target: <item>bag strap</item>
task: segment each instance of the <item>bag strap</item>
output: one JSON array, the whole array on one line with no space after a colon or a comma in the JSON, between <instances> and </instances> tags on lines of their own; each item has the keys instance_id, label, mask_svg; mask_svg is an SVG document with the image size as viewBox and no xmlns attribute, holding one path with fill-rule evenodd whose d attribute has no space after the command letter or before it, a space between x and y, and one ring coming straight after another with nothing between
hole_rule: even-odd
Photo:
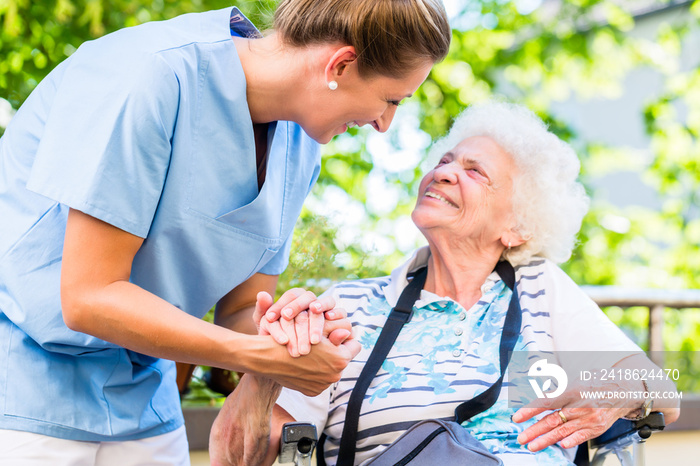
<instances>
[{"instance_id":1,"label":"bag strap","mask_svg":"<svg viewBox=\"0 0 700 466\"><path fill-rule=\"evenodd\" d=\"M364 396L372 380L383 363L404 324L411 320L414 304L417 300L424 285L427 275L427 267L423 267L415 274L413 279L403 291L400 296L396 307L391 311L374 347L351 393L347 408L345 421L341 438L337 466L353 465L355 453L359 415Z\"/></svg>"},{"instance_id":2,"label":"bag strap","mask_svg":"<svg viewBox=\"0 0 700 466\"><path fill-rule=\"evenodd\" d=\"M370 356L361 373L351 394L346 413L345 421L340 443L337 466L352 466L354 462L359 416L364 396L372 380L381 366L404 324L410 320L414 305L424 285L427 274L427 266L416 272L414 278L403 291L396 306L391 312ZM521 323L521 312L515 284L515 274L512 265L504 260L496 265L495 270L508 287L512 290L512 294L499 347L501 375L497 382L472 400L467 401L458 406L455 411L456 419L463 421L491 407L497 399L500 392L505 371L520 331Z\"/></svg>"},{"instance_id":3,"label":"bag strap","mask_svg":"<svg viewBox=\"0 0 700 466\"><path fill-rule=\"evenodd\" d=\"M500 376L498 380L486 390L473 398L459 405L455 410L455 419L457 423L461 424L476 415L485 411L495 404L499 396L506 370L511 358L514 347L519 337L522 320L522 313L517 294L514 269L509 262L501 261L497 265L495 270L508 287L512 290L512 294L505 320L499 347Z\"/></svg>"}]
</instances>

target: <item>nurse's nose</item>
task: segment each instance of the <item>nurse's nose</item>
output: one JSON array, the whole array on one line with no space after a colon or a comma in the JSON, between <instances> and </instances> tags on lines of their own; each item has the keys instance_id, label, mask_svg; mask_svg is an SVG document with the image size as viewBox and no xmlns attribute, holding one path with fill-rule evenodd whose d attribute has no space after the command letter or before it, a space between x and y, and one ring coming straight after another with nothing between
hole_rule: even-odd
<instances>
[{"instance_id":1,"label":"nurse's nose","mask_svg":"<svg viewBox=\"0 0 700 466\"><path fill-rule=\"evenodd\" d=\"M386 132L389 128L392 122L396 112L397 106L392 104L390 104L379 118L375 120L373 125L378 132L382 133Z\"/></svg>"}]
</instances>

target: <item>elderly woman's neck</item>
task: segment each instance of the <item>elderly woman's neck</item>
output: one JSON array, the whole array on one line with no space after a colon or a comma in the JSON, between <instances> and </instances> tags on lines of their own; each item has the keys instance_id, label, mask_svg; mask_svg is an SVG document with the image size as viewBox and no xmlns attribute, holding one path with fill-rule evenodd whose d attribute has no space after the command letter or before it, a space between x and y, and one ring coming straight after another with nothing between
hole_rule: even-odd
<instances>
[{"instance_id":1,"label":"elderly woman's neck","mask_svg":"<svg viewBox=\"0 0 700 466\"><path fill-rule=\"evenodd\" d=\"M501 251L493 250L476 249L471 251L462 250L456 251L452 248L447 251L443 250L431 243L431 255L428 262L428 273L424 289L440 296L447 297L455 300L468 310L481 298L481 288L499 260Z\"/></svg>"}]
</instances>

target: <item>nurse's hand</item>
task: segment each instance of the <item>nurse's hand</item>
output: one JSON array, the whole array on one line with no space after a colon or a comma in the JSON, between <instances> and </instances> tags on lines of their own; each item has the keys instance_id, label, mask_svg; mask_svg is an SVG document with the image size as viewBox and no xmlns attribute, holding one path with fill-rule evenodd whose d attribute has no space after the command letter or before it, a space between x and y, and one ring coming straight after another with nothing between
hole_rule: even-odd
<instances>
[{"instance_id":1,"label":"nurse's hand","mask_svg":"<svg viewBox=\"0 0 700 466\"><path fill-rule=\"evenodd\" d=\"M258 292L254 318L259 334L264 335L271 335L277 343L287 346L289 352L292 357L298 357L309 353L313 344L317 344L325 335L333 343L338 346L351 337L352 329L344 310L335 307L335 302L332 297L328 296L317 299L312 292L297 288L288 291L275 303L267 292Z\"/></svg>"},{"instance_id":2,"label":"nurse's hand","mask_svg":"<svg viewBox=\"0 0 700 466\"><path fill-rule=\"evenodd\" d=\"M320 341L323 328L324 312L332 310L335 304L332 299L324 301L318 301L314 293L300 288L293 288L284 293L277 302L272 304L265 312L264 318L271 324L271 334L279 344L287 344L286 337L292 341L291 345L295 348L295 352L306 355L310 349L310 344L316 344ZM296 322L297 332L289 332L290 322ZM301 344L297 344L294 337L296 333L301 339ZM284 319L287 323L282 328Z\"/></svg>"},{"instance_id":3,"label":"nurse's hand","mask_svg":"<svg viewBox=\"0 0 700 466\"><path fill-rule=\"evenodd\" d=\"M279 345L269 336L262 337L258 336L254 338L264 338L261 345L254 343L249 347L250 363L248 372L258 374L271 379L284 386L300 392L308 396L316 396L332 384L340 380L342 373L349 363L361 350L360 344L354 338L348 338L339 345L334 344L329 338L323 337L319 343L313 346L309 354L299 357L291 357L287 349Z\"/></svg>"}]
</instances>

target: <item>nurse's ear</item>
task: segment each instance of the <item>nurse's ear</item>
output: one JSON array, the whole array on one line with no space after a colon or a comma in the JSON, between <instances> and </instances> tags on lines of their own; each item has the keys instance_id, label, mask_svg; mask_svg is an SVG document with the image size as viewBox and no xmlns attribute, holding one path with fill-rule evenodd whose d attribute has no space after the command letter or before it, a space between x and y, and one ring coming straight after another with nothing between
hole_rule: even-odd
<instances>
[{"instance_id":1,"label":"nurse's ear","mask_svg":"<svg viewBox=\"0 0 700 466\"><path fill-rule=\"evenodd\" d=\"M325 76L326 82L331 90L334 90L342 84L342 77L347 75L348 68L356 67L357 55L354 46L343 46L336 50L329 58L325 68Z\"/></svg>"}]
</instances>

